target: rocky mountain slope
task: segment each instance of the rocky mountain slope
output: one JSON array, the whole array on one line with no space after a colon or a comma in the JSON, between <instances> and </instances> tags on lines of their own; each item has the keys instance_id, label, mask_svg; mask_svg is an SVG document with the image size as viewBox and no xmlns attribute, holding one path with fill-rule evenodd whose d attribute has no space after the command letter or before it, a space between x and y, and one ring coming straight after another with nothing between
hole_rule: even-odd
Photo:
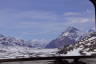
<instances>
[{"instance_id":1,"label":"rocky mountain slope","mask_svg":"<svg viewBox=\"0 0 96 64\"><path fill-rule=\"evenodd\" d=\"M91 33L87 33L87 35L80 38L82 39L77 42L78 43L72 44L67 46L62 49L60 49L62 50L58 52L61 54L68 55L96 55L96 32L89 32Z\"/></svg>"},{"instance_id":2,"label":"rocky mountain slope","mask_svg":"<svg viewBox=\"0 0 96 64\"><path fill-rule=\"evenodd\" d=\"M72 27L68 27L60 36L50 42L46 47L47 48L61 48L67 45L75 43L77 41L81 34L79 30L76 28Z\"/></svg>"}]
</instances>

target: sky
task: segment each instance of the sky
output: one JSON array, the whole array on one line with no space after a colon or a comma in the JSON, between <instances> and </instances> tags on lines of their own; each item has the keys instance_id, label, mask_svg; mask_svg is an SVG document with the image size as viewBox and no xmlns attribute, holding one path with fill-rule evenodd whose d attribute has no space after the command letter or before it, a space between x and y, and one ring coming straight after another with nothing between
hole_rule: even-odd
<instances>
[{"instance_id":1,"label":"sky","mask_svg":"<svg viewBox=\"0 0 96 64\"><path fill-rule=\"evenodd\" d=\"M54 39L60 35L67 27L72 26L73 26L79 29L83 32L85 32L89 30L90 28L94 28L94 8L91 2L88 1L90 0L0 0L0 34L4 34L5 35L22 39L29 40L35 40L33 39L42 40L50 40Z\"/></svg>"}]
</instances>

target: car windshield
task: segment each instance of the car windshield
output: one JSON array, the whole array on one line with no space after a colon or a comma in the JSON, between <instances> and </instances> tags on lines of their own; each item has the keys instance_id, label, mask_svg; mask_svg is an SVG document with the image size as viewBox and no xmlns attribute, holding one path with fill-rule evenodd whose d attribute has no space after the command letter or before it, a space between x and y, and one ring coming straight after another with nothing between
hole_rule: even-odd
<instances>
[{"instance_id":1,"label":"car windshield","mask_svg":"<svg viewBox=\"0 0 96 64\"><path fill-rule=\"evenodd\" d=\"M88 0L0 0L0 59L5 58L20 58L39 57L45 57L64 56L78 56L85 55L83 56L90 55L94 55L96 52L96 43L95 22L95 10L93 4Z\"/></svg>"}]
</instances>

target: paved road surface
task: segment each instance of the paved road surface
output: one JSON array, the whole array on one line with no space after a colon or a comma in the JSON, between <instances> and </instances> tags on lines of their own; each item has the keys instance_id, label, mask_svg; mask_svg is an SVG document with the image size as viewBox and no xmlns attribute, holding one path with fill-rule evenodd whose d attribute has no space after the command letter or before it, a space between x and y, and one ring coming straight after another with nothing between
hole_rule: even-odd
<instances>
[{"instance_id":1,"label":"paved road surface","mask_svg":"<svg viewBox=\"0 0 96 64\"><path fill-rule=\"evenodd\" d=\"M41 60L39 61L31 61L19 62L10 62L0 63L1 64L53 64L53 61L55 60ZM86 62L88 64L96 64L96 59L80 59L80 61ZM70 63L72 60L69 60Z\"/></svg>"}]
</instances>

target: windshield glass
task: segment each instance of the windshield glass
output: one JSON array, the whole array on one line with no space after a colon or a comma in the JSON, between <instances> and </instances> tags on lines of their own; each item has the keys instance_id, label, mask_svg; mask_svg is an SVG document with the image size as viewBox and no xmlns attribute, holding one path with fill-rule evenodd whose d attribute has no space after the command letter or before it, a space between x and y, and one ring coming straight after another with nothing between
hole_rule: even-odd
<instances>
[{"instance_id":1,"label":"windshield glass","mask_svg":"<svg viewBox=\"0 0 96 64\"><path fill-rule=\"evenodd\" d=\"M12 58L31 57L44 57L57 56L61 55L62 56L70 56L91 55L96 53L96 43L95 22L95 12L93 4L88 0L0 0L0 58Z\"/></svg>"}]
</instances>

